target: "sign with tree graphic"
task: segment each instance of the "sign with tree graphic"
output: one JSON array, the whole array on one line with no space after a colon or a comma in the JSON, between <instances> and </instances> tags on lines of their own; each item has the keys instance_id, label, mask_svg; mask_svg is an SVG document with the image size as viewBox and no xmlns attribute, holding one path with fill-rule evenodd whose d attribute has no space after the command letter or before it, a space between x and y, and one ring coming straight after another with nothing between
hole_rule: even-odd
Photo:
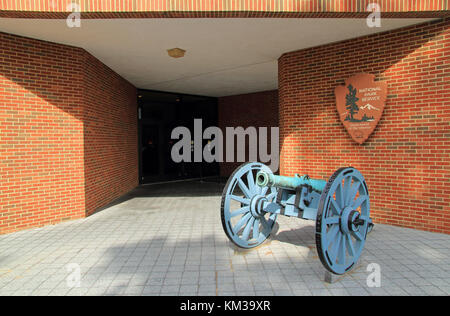
<instances>
[{"instance_id":1,"label":"sign with tree graphic","mask_svg":"<svg viewBox=\"0 0 450 316\"><path fill-rule=\"evenodd\" d=\"M387 94L387 84L384 82L374 82L375 76L370 74L361 73L354 76L346 80L344 86L339 86L335 88L336 104L340 119L344 126L346 128L353 140L360 144L367 140L367 139L374 130L381 117L385 105Z\"/></svg>"}]
</instances>

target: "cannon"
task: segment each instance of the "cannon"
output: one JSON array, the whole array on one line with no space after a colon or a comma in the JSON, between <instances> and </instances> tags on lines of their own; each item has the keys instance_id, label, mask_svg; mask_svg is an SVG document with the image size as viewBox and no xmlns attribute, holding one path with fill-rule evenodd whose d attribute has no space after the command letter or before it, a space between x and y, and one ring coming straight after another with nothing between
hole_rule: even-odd
<instances>
[{"instance_id":1,"label":"cannon","mask_svg":"<svg viewBox=\"0 0 450 316\"><path fill-rule=\"evenodd\" d=\"M293 217L316 221L315 226L315 237L317 253L324 267L333 274L341 275L354 268L362 252L368 232L372 229L373 225L370 215L370 203L367 185L361 173L353 167L344 167L337 170L327 181L323 180L313 179L306 175L302 176L289 177L274 175L268 166L257 162L253 162L244 164L237 168L229 178L224 188L221 201L221 214L222 226L229 240L239 247L244 248L253 248L263 243L269 236L275 224L278 214Z\"/></svg>"}]
</instances>

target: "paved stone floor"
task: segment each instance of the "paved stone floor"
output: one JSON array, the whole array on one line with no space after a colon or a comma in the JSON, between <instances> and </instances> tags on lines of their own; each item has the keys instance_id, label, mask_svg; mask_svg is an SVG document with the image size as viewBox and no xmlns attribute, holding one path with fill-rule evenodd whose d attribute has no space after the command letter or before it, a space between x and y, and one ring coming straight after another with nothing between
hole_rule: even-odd
<instances>
[{"instance_id":1,"label":"paved stone floor","mask_svg":"<svg viewBox=\"0 0 450 316\"><path fill-rule=\"evenodd\" d=\"M314 239L314 222L293 218L279 217L274 235L266 244L249 251L241 251L234 248L227 239L222 229L219 212L220 196L223 184L192 182L138 188L114 205L85 219L0 236L0 295L290 295L450 295L450 236L377 224L369 236L358 268L333 284L323 283L324 271L316 253ZM369 263L377 263L381 269L381 287L367 287L369 273L366 269ZM78 273L81 277L79 284L75 281Z\"/></svg>"}]
</instances>

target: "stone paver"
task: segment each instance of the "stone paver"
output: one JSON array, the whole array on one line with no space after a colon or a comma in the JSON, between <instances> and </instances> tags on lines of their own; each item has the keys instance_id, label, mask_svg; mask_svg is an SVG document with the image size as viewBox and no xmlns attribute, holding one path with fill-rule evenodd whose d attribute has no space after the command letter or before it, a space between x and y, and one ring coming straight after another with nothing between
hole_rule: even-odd
<instances>
[{"instance_id":1,"label":"stone paver","mask_svg":"<svg viewBox=\"0 0 450 316\"><path fill-rule=\"evenodd\" d=\"M273 235L268 242L253 250L243 251L232 246L223 232L219 212L222 183L191 182L138 188L112 206L85 219L0 236L0 295L370 295L450 295L450 236L378 224L369 236L358 268L332 284L323 282L324 270L316 253L314 237L314 222L280 216ZM369 263L377 263L381 269L381 288L368 287L366 281L369 274L366 269ZM82 277L79 284L75 281L78 274Z\"/></svg>"}]
</instances>

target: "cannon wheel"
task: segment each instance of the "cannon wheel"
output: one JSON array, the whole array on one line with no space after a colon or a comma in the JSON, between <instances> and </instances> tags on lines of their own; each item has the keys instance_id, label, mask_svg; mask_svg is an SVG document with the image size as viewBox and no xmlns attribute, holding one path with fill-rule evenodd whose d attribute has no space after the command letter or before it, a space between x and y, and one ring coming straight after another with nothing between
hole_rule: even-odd
<instances>
[{"instance_id":1,"label":"cannon wheel","mask_svg":"<svg viewBox=\"0 0 450 316\"><path fill-rule=\"evenodd\" d=\"M252 248L257 246L264 242L269 236L276 221L277 214L263 212L257 213L252 206L263 200L272 201L276 198L277 192L276 188L270 187L266 187L262 188L256 185L256 175L258 171L272 172L266 165L256 162L252 163L246 163L237 168L229 178L223 191L221 203L221 218L223 228L228 238L236 245L242 248Z\"/></svg>"},{"instance_id":2,"label":"cannon wheel","mask_svg":"<svg viewBox=\"0 0 450 316\"><path fill-rule=\"evenodd\" d=\"M370 204L368 190L365 180L359 171L351 167L339 168L330 178L321 196L319 203L316 224L316 245L319 257L322 263L326 269L335 274L342 274L353 269L363 250L368 230L371 224L370 215Z\"/></svg>"}]
</instances>

